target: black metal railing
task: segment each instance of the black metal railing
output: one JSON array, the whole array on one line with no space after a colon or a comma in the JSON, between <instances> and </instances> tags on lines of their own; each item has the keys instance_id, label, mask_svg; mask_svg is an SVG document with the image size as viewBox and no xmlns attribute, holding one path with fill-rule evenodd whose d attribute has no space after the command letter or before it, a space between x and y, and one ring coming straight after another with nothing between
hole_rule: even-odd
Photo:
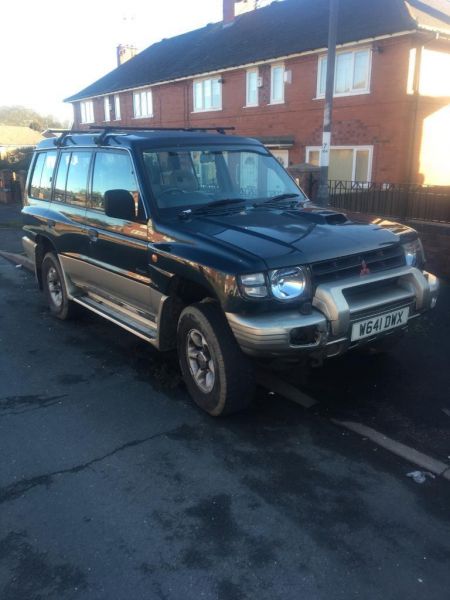
<instances>
[{"instance_id":1,"label":"black metal railing","mask_svg":"<svg viewBox=\"0 0 450 600\"><path fill-rule=\"evenodd\" d=\"M329 181L329 188L330 203L332 207L346 210L402 219L412 219L437 222L450 223L450 186L428 186L412 184L401 184L342 181Z\"/></svg>"}]
</instances>

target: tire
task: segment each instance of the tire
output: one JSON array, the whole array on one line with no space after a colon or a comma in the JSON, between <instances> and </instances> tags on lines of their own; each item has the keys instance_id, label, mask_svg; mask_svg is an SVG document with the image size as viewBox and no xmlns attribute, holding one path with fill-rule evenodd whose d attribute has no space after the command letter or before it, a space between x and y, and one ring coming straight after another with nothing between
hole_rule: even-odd
<instances>
[{"instance_id":1,"label":"tire","mask_svg":"<svg viewBox=\"0 0 450 600\"><path fill-rule=\"evenodd\" d=\"M212 416L222 416L238 412L246 408L252 401L254 389L254 374L250 362L240 349L220 308L214 302L205 302L189 306L183 310L178 321L177 338L178 353L181 370L190 395L198 406Z\"/></svg>"},{"instance_id":2,"label":"tire","mask_svg":"<svg viewBox=\"0 0 450 600\"><path fill-rule=\"evenodd\" d=\"M56 254L49 252L44 257L42 264L42 280L43 290L51 313L57 318L63 320L74 318L78 313L78 306L69 300L62 270Z\"/></svg>"}]
</instances>

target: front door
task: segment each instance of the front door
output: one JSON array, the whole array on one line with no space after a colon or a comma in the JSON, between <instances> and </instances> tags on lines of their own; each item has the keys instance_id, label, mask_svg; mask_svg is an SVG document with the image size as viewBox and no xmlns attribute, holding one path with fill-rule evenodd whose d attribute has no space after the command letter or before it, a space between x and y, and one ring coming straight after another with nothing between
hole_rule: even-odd
<instances>
[{"instance_id":1,"label":"front door","mask_svg":"<svg viewBox=\"0 0 450 600\"><path fill-rule=\"evenodd\" d=\"M114 302L135 308L149 318L153 318L157 311L157 301L154 296L149 275L148 264L149 251L147 222L131 158L127 151L102 149L95 152L90 198L86 216L89 240L89 290ZM135 217L131 220L110 217L105 214L104 207L105 192L109 190L128 190L135 200Z\"/></svg>"}]
</instances>

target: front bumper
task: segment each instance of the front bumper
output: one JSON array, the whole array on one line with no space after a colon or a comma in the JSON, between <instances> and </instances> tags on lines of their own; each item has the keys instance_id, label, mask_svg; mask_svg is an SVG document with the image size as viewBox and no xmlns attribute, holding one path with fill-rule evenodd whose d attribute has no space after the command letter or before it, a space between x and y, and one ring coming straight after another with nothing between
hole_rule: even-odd
<instances>
[{"instance_id":1,"label":"front bumper","mask_svg":"<svg viewBox=\"0 0 450 600\"><path fill-rule=\"evenodd\" d=\"M439 288L438 279L433 275L413 267L404 266L391 270L362 277L355 277L319 285L315 293L311 314L303 315L296 309L256 315L244 315L232 313L226 313L229 324L243 352L255 356L277 356L301 354L313 354L323 357L335 356L344 353L349 347L369 343L377 338L398 333L398 328L352 343L350 338L352 323L385 312L406 306L410 307L409 321L435 306Z\"/></svg>"}]
</instances>

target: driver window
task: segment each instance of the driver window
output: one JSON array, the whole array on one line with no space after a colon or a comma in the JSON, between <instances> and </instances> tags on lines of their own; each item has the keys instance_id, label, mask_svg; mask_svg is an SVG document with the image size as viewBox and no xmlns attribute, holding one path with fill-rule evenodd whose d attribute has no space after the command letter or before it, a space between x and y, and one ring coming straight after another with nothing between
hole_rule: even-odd
<instances>
[{"instance_id":1,"label":"driver window","mask_svg":"<svg viewBox=\"0 0 450 600\"><path fill-rule=\"evenodd\" d=\"M109 190L117 190L122 189L130 192L133 197L135 204L136 221L144 221L145 215L140 197L132 163L128 154L124 152L100 151L96 153L94 167L92 186L91 203L91 207L97 210L104 211L104 200L105 192Z\"/></svg>"}]
</instances>

